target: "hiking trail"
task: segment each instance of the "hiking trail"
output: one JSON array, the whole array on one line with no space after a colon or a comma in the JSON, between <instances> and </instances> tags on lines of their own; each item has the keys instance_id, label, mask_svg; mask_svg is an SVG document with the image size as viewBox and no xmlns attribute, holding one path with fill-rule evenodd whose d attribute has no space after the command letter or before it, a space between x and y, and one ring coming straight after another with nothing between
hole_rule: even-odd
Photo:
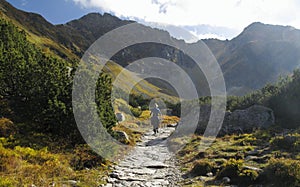
<instances>
[{"instance_id":1,"label":"hiking trail","mask_svg":"<svg viewBox=\"0 0 300 187\"><path fill-rule=\"evenodd\" d=\"M168 186L170 187L179 186L177 183L181 177L181 175L178 166L176 166L176 162L175 155L169 151L167 145L166 140L175 129L170 127L166 127L164 128L160 128L158 134L154 135L153 131L145 133L143 137L141 142L138 142L136 146L118 165L114 166L113 172L108 176L107 181L108 183L104 187L129 187L127 186L136 187L155 187Z\"/></svg>"}]
</instances>

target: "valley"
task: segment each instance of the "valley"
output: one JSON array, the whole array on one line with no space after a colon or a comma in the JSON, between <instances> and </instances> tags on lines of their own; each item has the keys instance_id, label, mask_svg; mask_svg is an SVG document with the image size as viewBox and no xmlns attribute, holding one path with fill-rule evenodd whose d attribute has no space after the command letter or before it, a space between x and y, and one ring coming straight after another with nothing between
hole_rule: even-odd
<instances>
[{"instance_id":1,"label":"valley","mask_svg":"<svg viewBox=\"0 0 300 187\"><path fill-rule=\"evenodd\" d=\"M249 25L238 35L231 40L205 39L190 43L172 37L168 32L116 17L108 13L90 13L78 19L56 25L49 22L39 14L27 12L17 9L4 0L0 1L0 187L31 186L76 186L80 187L101 186L196 186L285 186L289 187L300 186L300 69L300 30L290 26L273 25L256 22ZM117 29L134 23L140 30L114 35L105 47L93 51L92 47L98 39ZM162 41L161 43L146 40L147 42L126 46L122 37L134 38L137 33L150 33L151 37ZM159 106L161 113L159 133L154 136L151 123L151 112L155 105ZM124 47L107 60L103 53L112 49L117 42ZM112 157L100 154L103 147L111 154L121 156L116 162ZM201 56L199 63L187 54L188 49L196 56ZM99 61L106 59L104 67L99 72ZM177 87L167 80L172 80L183 87ZM74 92L75 85L79 86L81 93ZM210 72L203 72L199 65ZM89 81L97 85L83 84ZM222 85L226 85L226 90L222 90ZM156 76L150 72L158 72Z\"/></svg>"}]
</instances>

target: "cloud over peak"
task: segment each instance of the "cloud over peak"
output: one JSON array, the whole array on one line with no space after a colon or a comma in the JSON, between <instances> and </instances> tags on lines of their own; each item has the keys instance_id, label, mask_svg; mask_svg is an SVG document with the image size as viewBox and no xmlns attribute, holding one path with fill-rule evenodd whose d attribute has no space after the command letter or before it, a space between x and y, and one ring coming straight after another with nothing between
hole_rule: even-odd
<instances>
[{"instance_id":1,"label":"cloud over peak","mask_svg":"<svg viewBox=\"0 0 300 187\"><path fill-rule=\"evenodd\" d=\"M201 25L205 24L215 26L241 30L252 22L261 22L271 24L289 25L300 28L300 4L298 0L255 0L257 1L249 0L125 0L72 0L76 3L81 6L88 8L97 8L102 11L111 13L119 17L123 17L135 20L142 20L145 22L153 22L162 23L179 26L196 25Z\"/></svg>"}]
</instances>

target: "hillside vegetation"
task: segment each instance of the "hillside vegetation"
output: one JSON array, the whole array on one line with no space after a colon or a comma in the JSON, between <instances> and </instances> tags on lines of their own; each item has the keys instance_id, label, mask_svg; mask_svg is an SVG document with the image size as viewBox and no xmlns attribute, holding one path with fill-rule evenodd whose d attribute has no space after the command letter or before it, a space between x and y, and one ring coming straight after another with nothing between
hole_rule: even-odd
<instances>
[{"instance_id":1,"label":"hillside vegetation","mask_svg":"<svg viewBox=\"0 0 300 187\"><path fill-rule=\"evenodd\" d=\"M87 186L93 186L102 182L97 176L101 174L103 169L107 170L107 164L105 160L93 152L84 143L74 121L71 99L71 90L73 74L68 69L74 66L66 61L46 53L26 39L26 33L15 26L10 22L0 19L0 101L1 105L0 112L1 117L0 122L0 133L1 138L0 145L0 171L1 175L0 182L0 186L24 186L34 184L40 186L46 186L53 182L60 183L68 183L69 180L80 181ZM101 116L102 122L110 132L116 121L110 102L110 92L111 82L109 77L103 74L99 77L97 93L98 114ZM94 180L89 180L92 175Z\"/></svg>"},{"instance_id":2,"label":"hillside vegetation","mask_svg":"<svg viewBox=\"0 0 300 187\"><path fill-rule=\"evenodd\" d=\"M300 107L299 109L300 97L299 93L300 89L300 69L295 69L292 76L288 76L280 79L277 83L273 84L268 84L260 90L253 92L242 97L229 97L227 102L227 109L232 111L238 109L244 109L253 105L256 104L267 106L273 110L275 115L277 124L284 128L295 129L299 128L299 124L300 120L299 115Z\"/></svg>"},{"instance_id":3,"label":"hillside vegetation","mask_svg":"<svg viewBox=\"0 0 300 187\"><path fill-rule=\"evenodd\" d=\"M195 135L185 147L183 150L179 151L177 155L181 163L185 179L182 183L185 186L220 186L227 185L250 186L256 185L271 186L283 186L292 187L300 185L300 140L299 111L300 97L299 93L300 89L300 70L295 70L292 76L280 79L276 84L270 84L257 91L242 97L229 97L227 103L227 109L233 111L239 109L245 109L256 104L263 105L271 108L274 112L276 121L274 125L267 129L255 129L251 132L247 133L239 133L218 137L210 147L206 151L201 151L200 141L206 138L200 135ZM206 104L210 103L209 98L203 98L201 102Z\"/></svg>"}]
</instances>

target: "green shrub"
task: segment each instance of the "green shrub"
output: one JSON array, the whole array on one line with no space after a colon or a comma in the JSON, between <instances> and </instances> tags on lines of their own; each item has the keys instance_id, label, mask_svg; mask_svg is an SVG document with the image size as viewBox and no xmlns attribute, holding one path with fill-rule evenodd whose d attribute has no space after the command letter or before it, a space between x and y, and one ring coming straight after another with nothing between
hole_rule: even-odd
<instances>
[{"instance_id":1,"label":"green shrub","mask_svg":"<svg viewBox=\"0 0 300 187\"><path fill-rule=\"evenodd\" d=\"M3 177L0 176L0 187L14 187L15 185L15 181L13 181L7 178Z\"/></svg>"},{"instance_id":2,"label":"green shrub","mask_svg":"<svg viewBox=\"0 0 300 187\"><path fill-rule=\"evenodd\" d=\"M210 172L214 171L213 170L216 166L217 165L213 162L205 159L206 160L199 160L195 162L193 167L191 171L187 174L192 177L199 176L203 176Z\"/></svg>"},{"instance_id":3,"label":"green shrub","mask_svg":"<svg viewBox=\"0 0 300 187\"><path fill-rule=\"evenodd\" d=\"M141 108L143 111L148 110L149 110L149 106L147 105L142 105Z\"/></svg>"},{"instance_id":4,"label":"green shrub","mask_svg":"<svg viewBox=\"0 0 300 187\"><path fill-rule=\"evenodd\" d=\"M91 149L88 145L84 144L85 145L78 145L75 149L75 153L73 158L71 162L71 166L76 170L81 170L85 168L93 168L101 165L106 162L105 161L105 160Z\"/></svg>"},{"instance_id":5,"label":"green shrub","mask_svg":"<svg viewBox=\"0 0 300 187\"><path fill-rule=\"evenodd\" d=\"M231 160L229 160L223 164L223 166L222 170L218 173L216 178L218 179L222 179L224 177L228 177L230 178L232 183L240 185L253 184L251 183L255 182L259 175L257 171L244 168L244 164L243 160L229 159Z\"/></svg>"},{"instance_id":6,"label":"green shrub","mask_svg":"<svg viewBox=\"0 0 300 187\"><path fill-rule=\"evenodd\" d=\"M292 134L294 135L282 136L273 138L270 142L271 143L271 147L274 149L284 150L289 151L300 151L300 135L298 134Z\"/></svg>"},{"instance_id":7,"label":"green shrub","mask_svg":"<svg viewBox=\"0 0 300 187\"><path fill-rule=\"evenodd\" d=\"M256 139L253 143L253 145L261 145L265 143L269 142L272 137L272 133L273 134L270 130L260 130L262 129L258 130L254 133L255 140ZM272 129L277 129L273 127L272 127Z\"/></svg>"},{"instance_id":8,"label":"green shrub","mask_svg":"<svg viewBox=\"0 0 300 187\"><path fill-rule=\"evenodd\" d=\"M233 178L237 178L239 175L239 173L242 169L243 164L243 160L241 160L229 159L228 161L223 164L223 167L221 171L217 174L217 178L229 177Z\"/></svg>"},{"instance_id":9,"label":"green shrub","mask_svg":"<svg viewBox=\"0 0 300 187\"><path fill-rule=\"evenodd\" d=\"M0 172L7 171L5 172L14 171L21 165L21 160L19 155L11 150L12 149L8 149L4 148L2 144L0 142Z\"/></svg>"},{"instance_id":10,"label":"green shrub","mask_svg":"<svg viewBox=\"0 0 300 187\"><path fill-rule=\"evenodd\" d=\"M132 114L136 117L138 117L142 114L142 110L139 108L132 108L130 109Z\"/></svg>"},{"instance_id":11,"label":"green shrub","mask_svg":"<svg viewBox=\"0 0 300 187\"><path fill-rule=\"evenodd\" d=\"M300 185L300 161L296 160L288 159L271 159L268 164L266 168L265 167L264 172L261 177L265 179L263 180L268 182L266 183L271 183L272 185L279 186L291 187L298 186Z\"/></svg>"},{"instance_id":12,"label":"green shrub","mask_svg":"<svg viewBox=\"0 0 300 187\"><path fill-rule=\"evenodd\" d=\"M17 133L17 129L12 121L6 118L1 118L0 121L0 136L3 137L8 137Z\"/></svg>"},{"instance_id":13,"label":"green shrub","mask_svg":"<svg viewBox=\"0 0 300 187\"><path fill-rule=\"evenodd\" d=\"M241 177L245 179L247 182L248 180L250 184L251 181L255 181L258 177L259 176L258 172L254 170L245 169L243 170L239 173L239 177Z\"/></svg>"}]
</instances>

